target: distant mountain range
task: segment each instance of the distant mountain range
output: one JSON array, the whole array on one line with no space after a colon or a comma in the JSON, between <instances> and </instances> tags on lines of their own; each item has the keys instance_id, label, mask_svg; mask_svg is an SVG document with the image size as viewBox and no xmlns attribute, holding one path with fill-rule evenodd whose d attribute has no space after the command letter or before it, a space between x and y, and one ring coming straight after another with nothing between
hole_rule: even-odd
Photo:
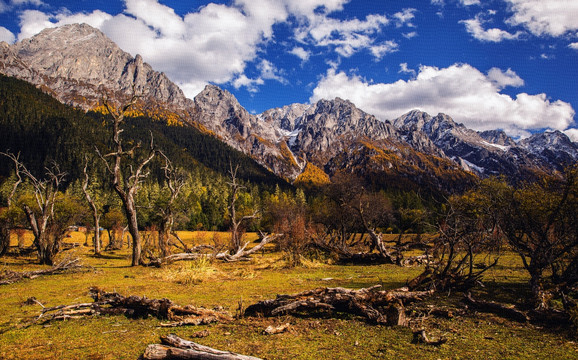
<instances>
[{"instance_id":1,"label":"distant mountain range","mask_svg":"<svg viewBox=\"0 0 578 360\"><path fill-rule=\"evenodd\" d=\"M187 126L193 126L245 153L276 174L292 182L322 182L339 171L355 173L383 186L425 187L450 190L466 186L478 176L504 175L516 180L526 179L541 174L559 171L578 160L578 145L559 131L539 133L520 141L515 141L500 130L478 132L456 123L449 116L442 114L434 116L415 110L391 121L382 121L356 107L353 103L343 99L321 100L313 104L294 104L253 115L243 108L232 94L213 85L208 86L192 100L185 97L182 91L163 74L153 70L138 54L135 58L122 50L101 32L87 25L76 24L45 30L35 36L12 45L0 43L0 73L30 82L62 102L85 110L98 108L104 94L119 104L132 92L142 95L139 110L154 116L170 118Z\"/></svg>"}]
</instances>

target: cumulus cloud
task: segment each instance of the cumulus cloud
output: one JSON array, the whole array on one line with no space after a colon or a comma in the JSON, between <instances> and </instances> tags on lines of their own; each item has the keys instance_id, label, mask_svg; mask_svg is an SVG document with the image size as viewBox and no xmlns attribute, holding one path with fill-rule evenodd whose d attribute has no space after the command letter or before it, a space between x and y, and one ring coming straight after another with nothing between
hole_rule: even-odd
<instances>
[{"instance_id":1,"label":"cumulus cloud","mask_svg":"<svg viewBox=\"0 0 578 360\"><path fill-rule=\"evenodd\" d=\"M465 6L478 5L480 5L480 0L459 0L460 3Z\"/></svg>"},{"instance_id":2,"label":"cumulus cloud","mask_svg":"<svg viewBox=\"0 0 578 360\"><path fill-rule=\"evenodd\" d=\"M421 66L418 75L413 79L406 81L400 80L393 83L374 83L356 75L350 75L330 69L314 90L310 102L338 97L350 100L366 112L373 114L382 119L394 119L411 110L418 109L434 115L441 112L450 115L457 121L477 130L486 130L500 128L514 136L527 135L529 130L547 128L565 130L572 124L575 112L571 105L560 100L552 101L544 94L530 95L526 93L520 93L513 98L499 91L505 86L519 86L523 81L510 69L503 71L494 68L486 75L468 64L455 64L446 68L440 68L429 66Z\"/></svg>"},{"instance_id":3,"label":"cumulus cloud","mask_svg":"<svg viewBox=\"0 0 578 360\"><path fill-rule=\"evenodd\" d=\"M569 44L568 47L575 50L578 50L578 42L576 42Z\"/></svg>"},{"instance_id":4,"label":"cumulus cloud","mask_svg":"<svg viewBox=\"0 0 578 360\"><path fill-rule=\"evenodd\" d=\"M578 142L578 129L574 128L572 128L564 131L565 134L574 142Z\"/></svg>"},{"instance_id":5,"label":"cumulus cloud","mask_svg":"<svg viewBox=\"0 0 578 360\"><path fill-rule=\"evenodd\" d=\"M29 38L37 34L44 29L76 23L85 23L97 28L101 28L108 20L112 19L112 16L99 10L97 10L91 13L78 13L74 14L64 10L57 14L51 15L45 13L37 10L25 10L20 16L20 32L18 36L18 40Z\"/></svg>"},{"instance_id":6,"label":"cumulus cloud","mask_svg":"<svg viewBox=\"0 0 578 360\"><path fill-rule=\"evenodd\" d=\"M495 28L488 29L484 29L483 24L485 22L479 14L473 19L463 20L459 22L464 24L467 32L473 36L477 40L485 42L500 42L506 40L515 40L520 38L523 33L519 31L513 34L501 29Z\"/></svg>"},{"instance_id":7,"label":"cumulus cloud","mask_svg":"<svg viewBox=\"0 0 578 360\"><path fill-rule=\"evenodd\" d=\"M510 6L510 10L514 13L506 22L512 25L522 25L535 35L540 36L545 35L556 36L561 36L568 32L578 30L578 23L576 20L576 14L578 14L578 1L572 0L505 0Z\"/></svg>"},{"instance_id":8,"label":"cumulus cloud","mask_svg":"<svg viewBox=\"0 0 578 360\"><path fill-rule=\"evenodd\" d=\"M8 43L12 43L15 41L15 37L13 33L11 31L4 27L0 26L0 42L3 41L7 42Z\"/></svg>"},{"instance_id":9,"label":"cumulus cloud","mask_svg":"<svg viewBox=\"0 0 578 360\"><path fill-rule=\"evenodd\" d=\"M514 71L509 68L505 72L498 68L494 67L488 71L487 77L489 81L493 82L496 87L500 90L508 86L519 87L524 86L524 80L519 77Z\"/></svg>"},{"instance_id":10,"label":"cumulus cloud","mask_svg":"<svg viewBox=\"0 0 578 360\"><path fill-rule=\"evenodd\" d=\"M64 9L54 13L46 13L34 10L23 11L20 17L21 30L18 39L28 38L48 27L54 27L72 23L86 23L101 30L122 48L133 55L140 54L154 68L165 73L180 86L188 97L193 97L209 82L221 84L230 83L237 87L246 86L254 90L265 80L286 81L280 74L263 65L259 58L261 48L273 39L274 24L292 21L298 28L295 36L309 45L330 48L342 56L349 56L363 49L368 49L377 59L394 50L397 45L392 42L375 43L374 37L390 20L384 15L369 15L363 20L356 19L342 20L329 17L332 12L343 10L343 5L350 0L263 0L258 2L250 0L235 0L228 4L211 3L193 12L181 16L168 6L162 4L157 0L125 0L125 11L114 16L100 11L89 13L72 13ZM244 74L249 63L256 63L262 74L256 79L251 79ZM310 54L301 47L295 47L291 53L306 61ZM401 12L399 21L411 21L411 12ZM40 0L17 0L36 3Z\"/></svg>"}]
</instances>

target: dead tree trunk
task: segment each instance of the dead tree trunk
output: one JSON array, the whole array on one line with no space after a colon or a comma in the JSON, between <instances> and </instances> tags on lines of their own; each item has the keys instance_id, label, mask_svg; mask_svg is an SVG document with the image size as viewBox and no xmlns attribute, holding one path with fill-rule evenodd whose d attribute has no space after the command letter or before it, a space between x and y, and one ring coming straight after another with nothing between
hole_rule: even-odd
<instances>
[{"instance_id":1,"label":"dead tree trunk","mask_svg":"<svg viewBox=\"0 0 578 360\"><path fill-rule=\"evenodd\" d=\"M185 340L173 334L165 336L161 336L161 340L162 344L152 344L147 347L140 359L147 360L157 360L174 359L172 360L185 359L214 360L260 360L259 358L238 354L231 352L219 350L190 341Z\"/></svg>"},{"instance_id":2,"label":"dead tree trunk","mask_svg":"<svg viewBox=\"0 0 578 360\"><path fill-rule=\"evenodd\" d=\"M185 184L185 179L184 174L174 167L171 161L163 152L158 152L165 160L165 166L163 167L166 185L170 192L167 203L159 209L161 216L159 224L159 246L163 257L170 255L169 242L170 236L173 232L175 204Z\"/></svg>"},{"instance_id":3,"label":"dead tree trunk","mask_svg":"<svg viewBox=\"0 0 578 360\"><path fill-rule=\"evenodd\" d=\"M54 257L59 250L60 243L64 234L63 229L50 222L54 215L54 208L57 198L59 188L66 174L59 169L58 165L54 163L50 168L46 168L46 172L45 179L41 180L37 179L24 165L17 156L12 154L2 153L14 162L19 179L24 176L30 180L34 192L35 206L34 211L28 204L22 207L34 235L34 246L36 247L39 260L41 264L52 265ZM14 187L10 196L10 198L15 195L16 187ZM17 183L21 183L21 179Z\"/></svg>"},{"instance_id":4,"label":"dead tree trunk","mask_svg":"<svg viewBox=\"0 0 578 360\"><path fill-rule=\"evenodd\" d=\"M88 161L86 161L84 169L84 181L82 187L83 192L88 203L92 211L92 215L94 223L94 251L95 255L99 255L101 253L100 230L100 214L97 206L91 195L88 190L89 178L87 170L88 165ZM88 227L87 229L87 237L88 235Z\"/></svg>"},{"instance_id":5,"label":"dead tree trunk","mask_svg":"<svg viewBox=\"0 0 578 360\"><path fill-rule=\"evenodd\" d=\"M102 155L97 148L97 152L105 164L107 169L111 176L111 182L115 191L121 200L132 239L132 266L136 266L141 264L141 253L142 247L141 242L141 238L138 227L137 212L135 201L136 194L142 182L149 175L143 171L147 165L155 156L155 150L151 138L150 151L139 163L134 166L123 166L123 161L128 162L138 148L140 148L140 143L136 145L128 151L124 150L121 138L120 136L122 132L121 125L125 118L126 112L135 104L138 97L134 94L128 104L124 105L120 111L113 110L107 99L103 99L104 106L113 118L113 138L115 149L110 153Z\"/></svg>"},{"instance_id":6,"label":"dead tree trunk","mask_svg":"<svg viewBox=\"0 0 578 360\"><path fill-rule=\"evenodd\" d=\"M237 174L239 166L238 165L233 169L232 163L230 165L230 174L231 180L229 183L231 190L231 197L229 207L229 214L231 218L231 233L230 252L232 255L240 252L242 244L242 233L241 228L243 223L258 217L258 211L256 210L250 215L239 217L237 215L236 201L238 193L243 187L238 183Z\"/></svg>"}]
</instances>

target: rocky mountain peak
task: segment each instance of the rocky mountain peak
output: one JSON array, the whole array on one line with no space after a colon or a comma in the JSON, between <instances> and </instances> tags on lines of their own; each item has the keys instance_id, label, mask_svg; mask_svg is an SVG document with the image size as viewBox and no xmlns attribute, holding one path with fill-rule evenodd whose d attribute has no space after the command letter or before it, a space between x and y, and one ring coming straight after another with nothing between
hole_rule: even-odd
<instances>
[{"instance_id":1,"label":"rocky mountain peak","mask_svg":"<svg viewBox=\"0 0 578 360\"><path fill-rule=\"evenodd\" d=\"M516 142L503 131L501 130L489 130L478 133L481 137L490 143L502 146L516 146Z\"/></svg>"},{"instance_id":2,"label":"rocky mountain peak","mask_svg":"<svg viewBox=\"0 0 578 360\"><path fill-rule=\"evenodd\" d=\"M393 121L393 125L401 129L402 128L414 131L419 130L423 130L424 126L431 121L432 117L428 114L419 110L413 110L401 116Z\"/></svg>"},{"instance_id":3,"label":"rocky mountain peak","mask_svg":"<svg viewBox=\"0 0 578 360\"><path fill-rule=\"evenodd\" d=\"M519 142L520 146L532 153L537 154L545 161L553 164L557 164L560 171L566 166L574 164L578 161L578 144L573 142L563 133L557 130L555 131L550 131L535 134Z\"/></svg>"},{"instance_id":4,"label":"rocky mountain peak","mask_svg":"<svg viewBox=\"0 0 578 360\"><path fill-rule=\"evenodd\" d=\"M138 94L144 97L143 103L151 105L160 104L168 110L178 114L185 114L191 101L186 98L180 88L173 83L162 73L156 72L138 54L135 58L121 49L101 31L86 24L72 24L54 28L49 28L30 38L9 46L2 45L0 59L0 71L8 75L23 79L50 91L57 98L62 102L89 110L99 105L103 91L107 92L112 102L119 102L134 90Z\"/></svg>"}]
</instances>

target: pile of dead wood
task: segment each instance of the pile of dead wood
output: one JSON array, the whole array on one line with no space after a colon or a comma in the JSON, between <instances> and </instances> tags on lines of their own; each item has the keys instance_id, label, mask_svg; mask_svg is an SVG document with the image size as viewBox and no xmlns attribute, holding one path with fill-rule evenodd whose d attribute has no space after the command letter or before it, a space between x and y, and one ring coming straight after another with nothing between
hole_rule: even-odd
<instances>
[{"instance_id":1,"label":"pile of dead wood","mask_svg":"<svg viewBox=\"0 0 578 360\"><path fill-rule=\"evenodd\" d=\"M200 325L218 322L228 322L233 319L227 312L220 310L207 309L190 305L180 306L165 298L161 299L149 299L145 297L133 296L123 296L115 292L106 292L97 288L90 288L90 295L93 299L94 303L83 303L44 308L35 322L46 323L52 321L79 318L85 316L112 315L124 315L130 318L145 318L150 316L169 321L160 325L167 327L190 325Z\"/></svg>"},{"instance_id":2,"label":"pile of dead wood","mask_svg":"<svg viewBox=\"0 0 578 360\"><path fill-rule=\"evenodd\" d=\"M326 312L341 312L360 316L372 323L392 325L407 325L404 305L411 302L418 301L434 293L431 291L421 291L411 292L406 288L391 290L380 290L381 284L358 290L342 288L320 288L291 295L279 295L274 299L261 301L246 308L245 315L250 316L273 316L289 314L296 314Z\"/></svg>"},{"instance_id":3,"label":"pile of dead wood","mask_svg":"<svg viewBox=\"0 0 578 360\"><path fill-rule=\"evenodd\" d=\"M67 258L48 269L38 270L26 272L17 272L9 270L3 270L0 274L0 285L6 285L15 283L24 279L33 279L41 276L59 274L67 272L74 272L93 269L92 268L81 264L79 258L71 259Z\"/></svg>"}]
</instances>

